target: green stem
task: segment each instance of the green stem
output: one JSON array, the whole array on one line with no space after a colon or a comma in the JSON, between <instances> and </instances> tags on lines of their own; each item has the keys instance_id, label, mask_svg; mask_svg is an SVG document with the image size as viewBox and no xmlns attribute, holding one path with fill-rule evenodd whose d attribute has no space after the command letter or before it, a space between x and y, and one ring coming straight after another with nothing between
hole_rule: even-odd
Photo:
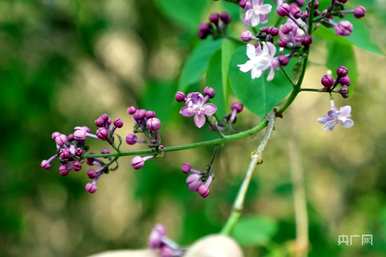
<instances>
[{"instance_id":1,"label":"green stem","mask_svg":"<svg viewBox=\"0 0 386 257\"><path fill-rule=\"evenodd\" d=\"M248 188L253 176L254 171L257 165L262 163L263 160L262 157L263 152L268 142L271 137L274 126L276 115L273 111L268 116L267 121L268 119L268 125L265 133L255 152L252 154L251 159L247 171L240 188L233 206L233 209L230 216L227 221L222 231L223 234L228 235L231 233L234 227L237 223L241 215L244 206L244 202L245 198Z\"/></svg>"}]
</instances>

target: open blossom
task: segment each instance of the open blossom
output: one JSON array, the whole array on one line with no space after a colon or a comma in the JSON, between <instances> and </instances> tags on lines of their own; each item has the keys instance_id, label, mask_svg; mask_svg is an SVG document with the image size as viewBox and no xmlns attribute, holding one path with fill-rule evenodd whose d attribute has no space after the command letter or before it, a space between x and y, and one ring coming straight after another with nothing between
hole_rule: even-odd
<instances>
[{"instance_id":1,"label":"open blossom","mask_svg":"<svg viewBox=\"0 0 386 257\"><path fill-rule=\"evenodd\" d=\"M208 96L204 96L200 93L198 92L194 92L188 94L185 100L185 106L181 107L180 114L185 117L194 117L194 122L197 127L200 128L204 126L206 122L206 117L214 115L217 110L217 108L214 104L208 103L209 98Z\"/></svg>"},{"instance_id":2,"label":"open blossom","mask_svg":"<svg viewBox=\"0 0 386 257\"><path fill-rule=\"evenodd\" d=\"M266 23L268 20L268 15L271 11L273 7L269 4L264 4L264 0L251 0L249 5L246 5L246 10L244 18L244 23L247 25L253 26L254 27L262 23Z\"/></svg>"},{"instance_id":3,"label":"open blossom","mask_svg":"<svg viewBox=\"0 0 386 257\"><path fill-rule=\"evenodd\" d=\"M270 70L268 75L267 80L270 81L274 78L275 73L275 69L279 66L279 62L275 56L276 50L275 46L270 42L263 42L257 47L252 44L247 44L247 57L250 59L246 63L238 65L239 69L244 73L251 72L251 78L254 79L259 78L265 70Z\"/></svg>"},{"instance_id":4,"label":"open blossom","mask_svg":"<svg viewBox=\"0 0 386 257\"><path fill-rule=\"evenodd\" d=\"M296 46L301 45L305 36L305 34L304 30L307 26L302 19L296 19L296 24L292 19L288 19L287 22L280 26L279 31L280 42L285 42L285 45L292 46ZM298 27L302 25L302 28Z\"/></svg>"},{"instance_id":5,"label":"open blossom","mask_svg":"<svg viewBox=\"0 0 386 257\"><path fill-rule=\"evenodd\" d=\"M336 107L334 101L331 101L331 107L327 114L323 116L318 119L319 123L323 124L324 129L327 130L332 131L335 127L335 126L339 124L341 125L345 128L351 128L354 124L353 120L351 118L351 106L347 105L342 107L338 109Z\"/></svg>"}]
</instances>

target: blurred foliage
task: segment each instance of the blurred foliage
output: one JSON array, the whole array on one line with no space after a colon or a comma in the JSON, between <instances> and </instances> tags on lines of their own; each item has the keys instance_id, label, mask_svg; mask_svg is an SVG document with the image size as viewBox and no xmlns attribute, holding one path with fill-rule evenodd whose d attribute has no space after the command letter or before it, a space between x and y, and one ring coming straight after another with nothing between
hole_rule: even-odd
<instances>
[{"instance_id":1,"label":"blurred foliage","mask_svg":"<svg viewBox=\"0 0 386 257\"><path fill-rule=\"evenodd\" d=\"M224 113L232 91L241 98L245 94L230 73L231 91L228 82L227 63L231 62L231 53L238 47L219 41L198 42L195 29L211 10L230 10L235 21L239 16L239 9L228 3L192 0L154 0L150 1L120 0L2 0L0 4L0 107L2 111L0 127L2 137L0 155L0 256L48 257L53 256L82 256L109 249L145 247L148 234L154 223L164 223L178 242L187 245L202 235L219 232L229 213L254 142L250 140L231 144L224 150L215 165L217 172L211 196L204 201L187 190L179 165L186 160L203 169L213 149L207 148L168 154L165 158L152 161L139 172L132 172L126 160L121 160L119 169L102 180L98 194L88 195L84 191L85 174L76 174L63 178L54 172L41 171L38 164L55 149L49 134L57 130L69 133L75 125L92 125L94 118L103 111L126 118L125 109L131 103L155 109L163 120L163 143L175 144L213 137L211 133L194 129L190 121L177 116L178 106L172 101L176 88L196 88L204 85L203 76L216 87L222 98L218 100ZM355 129L325 134L314 121L329 106L325 97L313 95L302 96L292 110L305 170L310 222L311 256L384 256L386 245L385 169L386 133L384 115L384 101L386 90L383 85L384 58L359 49L359 47L375 52L385 51L385 6L381 0L357 1L369 7L369 31L356 24L355 37L337 42L329 32L319 34L324 43L316 44L306 82L316 87L322 73L343 63L357 69L356 92L350 102L354 106ZM289 125L279 122L276 134L247 196L245 216L235 233L246 242L248 256L287 256L289 243L296 237L292 205L292 187L288 167L286 140ZM337 234L357 234L374 233L374 247L362 247L358 244L348 247L337 247ZM253 114L247 112L240 121L238 129L251 127L257 121ZM210 74L204 74L209 66Z\"/></svg>"}]
</instances>

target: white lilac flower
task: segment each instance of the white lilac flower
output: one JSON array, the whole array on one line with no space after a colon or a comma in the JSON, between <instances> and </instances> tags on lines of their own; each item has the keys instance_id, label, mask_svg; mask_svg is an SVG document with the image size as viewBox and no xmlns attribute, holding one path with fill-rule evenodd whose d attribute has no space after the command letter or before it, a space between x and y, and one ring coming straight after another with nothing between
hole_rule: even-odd
<instances>
[{"instance_id":1,"label":"white lilac flower","mask_svg":"<svg viewBox=\"0 0 386 257\"><path fill-rule=\"evenodd\" d=\"M208 98L207 96L203 96L201 93L197 92L193 92L188 94L185 100L185 106L181 107L180 114L185 117L190 117L194 116L194 122L197 127L200 128L204 126L206 122L206 117L214 115L217 110L217 109L216 105L209 103L207 103L209 99Z\"/></svg>"},{"instance_id":2,"label":"white lilac flower","mask_svg":"<svg viewBox=\"0 0 386 257\"><path fill-rule=\"evenodd\" d=\"M339 108L338 110L336 107L334 101L331 101L331 107L327 114L323 116L318 119L318 122L322 124L325 130L332 131L335 127L335 126L339 124L343 126L345 128L351 128L354 124L353 120L351 118L351 106L347 105Z\"/></svg>"},{"instance_id":3,"label":"white lilac flower","mask_svg":"<svg viewBox=\"0 0 386 257\"><path fill-rule=\"evenodd\" d=\"M269 70L269 73L267 79L269 82L273 79L275 74L275 70L279 65L277 58L275 57L276 49L274 45L270 42L264 42L257 46L251 44L247 44L247 50L246 54L249 59L246 63L238 65L239 69L244 73L251 72L251 78L254 79L259 78L265 70Z\"/></svg>"},{"instance_id":4,"label":"white lilac flower","mask_svg":"<svg viewBox=\"0 0 386 257\"><path fill-rule=\"evenodd\" d=\"M246 10L244 18L244 24L249 25L254 27L262 23L266 23L268 20L268 15L271 11L273 7L269 4L264 4L264 0L251 0L250 4Z\"/></svg>"}]
</instances>

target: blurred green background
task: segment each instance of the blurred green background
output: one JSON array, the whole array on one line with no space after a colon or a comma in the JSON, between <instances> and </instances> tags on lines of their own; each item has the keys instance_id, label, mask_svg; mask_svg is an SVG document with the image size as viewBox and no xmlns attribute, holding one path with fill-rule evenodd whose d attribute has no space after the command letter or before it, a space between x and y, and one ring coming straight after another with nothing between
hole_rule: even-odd
<instances>
[{"instance_id":1,"label":"blurred green background","mask_svg":"<svg viewBox=\"0 0 386 257\"><path fill-rule=\"evenodd\" d=\"M93 121L100 113L107 112L114 117L123 117L126 123L121 135L129 131L131 124L125 112L127 105L139 105L157 110L163 122L162 132L163 142L168 145L190 142L214 137L210 133L193 128L192 122L178 117L178 106L172 101L181 68L185 59L197 42L196 27L211 10L225 8L219 3L203 0L30 0L0 0L0 107L1 111L0 186L0 256L52 257L84 256L104 250L146 247L148 233L156 222L165 224L173 238L184 246L204 235L218 232L226 220L257 137L233 143L224 148L215 164L216 176L210 197L204 201L186 189L185 176L178 170L181 163L189 159L197 168L204 168L210 159L211 147L167 154L165 158L149 162L143 170L134 172L130 167L128 158L120 159L120 169L101 179L97 194L91 195L84 192L85 174L73 174L64 178L57 175L55 169L49 172L39 169L40 161L48 157L55 147L50 138L50 133L57 130L68 134L77 125L93 126ZM354 48L357 61L358 77L353 96L349 99L356 125L351 130L338 129L332 133L323 132L316 119L328 110L329 103L326 95L302 94L277 126L273 139L265 151L264 164L258 169L247 197L245 215L259 221L255 230L241 232L258 238L245 247L247 256L287 256L295 235L295 228L288 142L290 138L295 138L295 146L300 155L305 182L310 224L310 256L386 256L386 129L385 110L386 88L383 83L386 64L384 57ZM372 36L380 47L385 51L385 0L364 1L370 12L367 20ZM320 76L326 72L326 61L330 48L325 41L315 43L305 83L306 87L319 87ZM359 234L370 233L374 235L374 246L362 247L358 241L350 247L337 246L336 240L339 234ZM250 112L244 112L237 130L249 128L258 121Z\"/></svg>"}]
</instances>

